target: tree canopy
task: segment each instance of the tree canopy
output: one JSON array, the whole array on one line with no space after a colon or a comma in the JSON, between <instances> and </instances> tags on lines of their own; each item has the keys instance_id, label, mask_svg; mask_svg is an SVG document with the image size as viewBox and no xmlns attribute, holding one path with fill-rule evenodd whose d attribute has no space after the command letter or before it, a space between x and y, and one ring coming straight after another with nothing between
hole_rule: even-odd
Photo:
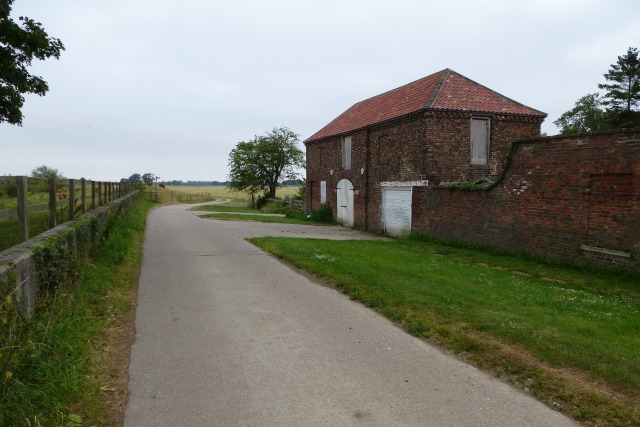
<instances>
[{"instance_id":1,"label":"tree canopy","mask_svg":"<svg viewBox=\"0 0 640 427\"><path fill-rule=\"evenodd\" d=\"M11 124L22 125L23 115L21 109L24 103L24 93L31 93L44 96L49 89L46 81L40 77L31 75L27 69L34 59L43 60L52 57L59 58L60 54L64 49L63 43L58 39L49 37L41 24L27 17L19 17L20 25L11 19L10 14L14 0L0 0L0 123L7 122Z\"/></svg>"},{"instance_id":2,"label":"tree canopy","mask_svg":"<svg viewBox=\"0 0 640 427\"><path fill-rule=\"evenodd\" d=\"M628 112L632 111L632 107L637 106L640 99L640 62L637 49L630 47L625 55L619 56L617 63L611 65L610 70L604 76L608 83L598 84L598 88L606 90L604 97L603 104L607 106L612 110L622 112Z\"/></svg>"},{"instance_id":3,"label":"tree canopy","mask_svg":"<svg viewBox=\"0 0 640 427\"><path fill-rule=\"evenodd\" d=\"M562 134L575 134L587 132L596 132L605 129L606 125L605 120L605 113L601 107L602 104L598 93L592 93L584 96L577 101L574 108L562 114L558 119L553 123L560 128Z\"/></svg>"},{"instance_id":4,"label":"tree canopy","mask_svg":"<svg viewBox=\"0 0 640 427\"><path fill-rule=\"evenodd\" d=\"M49 167L45 165L42 165L32 170L31 177L38 178L59 179L63 179L64 177L62 173L56 169Z\"/></svg>"},{"instance_id":5,"label":"tree canopy","mask_svg":"<svg viewBox=\"0 0 640 427\"><path fill-rule=\"evenodd\" d=\"M143 183L148 185L154 181L155 179L155 175L151 173L144 173L141 178Z\"/></svg>"},{"instance_id":6,"label":"tree canopy","mask_svg":"<svg viewBox=\"0 0 640 427\"><path fill-rule=\"evenodd\" d=\"M625 55L619 56L617 62L611 65L609 71L603 75L607 83L598 84L598 88L606 92L601 96L597 93L585 95L577 101L574 108L562 114L558 120L554 122L560 129L561 134L573 134L583 132L592 132L634 127L640 127L640 113L637 108L640 103L640 61L637 49L630 47Z\"/></svg>"},{"instance_id":7,"label":"tree canopy","mask_svg":"<svg viewBox=\"0 0 640 427\"><path fill-rule=\"evenodd\" d=\"M275 128L264 136L255 136L253 140L240 142L236 146L229 154L229 188L235 191L243 191L253 194L261 192L270 199L275 197L276 189L284 179L296 179L299 175L296 169L304 167L304 153L297 146L299 135L285 127Z\"/></svg>"},{"instance_id":8,"label":"tree canopy","mask_svg":"<svg viewBox=\"0 0 640 427\"><path fill-rule=\"evenodd\" d=\"M123 180L132 184L142 183L143 182L140 174L138 173L134 173L136 174L132 174L128 179L123 178L121 181L122 182Z\"/></svg>"}]
</instances>

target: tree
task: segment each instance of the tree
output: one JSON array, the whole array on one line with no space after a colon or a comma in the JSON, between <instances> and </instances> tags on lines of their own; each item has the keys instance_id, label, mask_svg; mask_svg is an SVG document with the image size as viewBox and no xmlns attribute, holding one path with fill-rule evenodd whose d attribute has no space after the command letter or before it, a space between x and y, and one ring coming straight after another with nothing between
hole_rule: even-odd
<instances>
[{"instance_id":1,"label":"tree","mask_svg":"<svg viewBox=\"0 0 640 427\"><path fill-rule=\"evenodd\" d=\"M295 179L298 175L296 168L304 167L304 154L297 146L300 136L285 127L281 128L275 128L265 136L255 136L253 140L245 142L239 142L229 155L229 188L235 191L245 191L252 195L262 191L267 198L275 198L276 189L284 178Z\"/></svg>"},{"instance_id":2,"label":"tree","mask_svg":"<svg viewBox=\"0 0 640 427\"><path fill-rule=\"evenodd\" d=\"M598 84L598 87L607 91L604 97L603 104L610 107L613 110L630 112L640 99L640 62L637 49L630 47L625 56L618 56L618 60L616 64L612 64L610 71L603 75L607 81L612 83Z\"/></svg>"},{"instance_id":3,"label":"tree","mask_svg":"<svg viewBox=\"0 0 640 427\"><path fill-rule=\"evenodd\" d=\"M598 84L598 87L605 90L602 103L607 107L607 118L611 128L620 128L640 126L640 113L635 109L640 101L640 60L638 56L638 49L630 47L625 55L619 56L617 63L611 65L610 69L604 76L608 83Z\"/></svg>"},{"instance_id":4,"label":"tree","mask_svg":"<svg viewBox=\"0 0 640 427\"><path fill-rule=\"evenodd\" d=\"M150 181L152 184L155 179L155 175L151 173L144 173L141 178L143 183L149 185Z\"/></svg>"},{"instance_id":5,"label":"tree","mask_svg":"<svg viewBox=\"0 0 640 427\"><path fill-rule=\"evenodd\" d=\"M64 178L63 174L56 169L49 167L45 165L42 165L32 170L31 177L37 178L60 179Z\"/></svg>"},{"instance_id":6,"label":"tree","mask_svg":"<svg viewBox=\"0 0 640 427\"><path fill-rule=\"evenodd\" d=\"M142 183L142 180L141 175L136 173L137 174L133 174L128 178L128 182L132 184Z\"/></svg>"},{"instance_id":7,"label":"tree","mask_svg":"<svg viewBox=\"0 0 640 427\"><path fill-rule=\"evenodd\" d=\"M31 75L26 69L32 64L33 58L43 60L53 56L58 59L64 47L59 39L49 37L40 23L26 17L19 17L22 27L9 17L14 0L0 0L0 123L5 122L12 124L22 125L23 116L21 110L24 103L23 93L33 93L43 97L48 90L48 84L40 77Z\"/></svg>"},{"instance_id":8,"label":"tree","mask_svg":"<svg viewBox=\"0 0 640 427\"><path fill-rule=\"evenodd\" d=\"M580 98L575 104L574 108L562 114L559 119L553 122L560 129L560 133L564 135L576 134L580 133L601 131L606 129L606 118L605 113L601 106L602 103L598 93L592 94L588 94Z\"/></svg>"}]
</instances>

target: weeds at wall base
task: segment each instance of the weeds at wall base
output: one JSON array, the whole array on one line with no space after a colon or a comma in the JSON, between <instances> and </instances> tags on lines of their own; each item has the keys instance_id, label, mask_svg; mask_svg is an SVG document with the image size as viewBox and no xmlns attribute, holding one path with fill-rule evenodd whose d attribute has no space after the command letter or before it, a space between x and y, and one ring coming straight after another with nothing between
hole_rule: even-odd
<instances>
[{"instance_id":1,"label":"weeds at wall base","mask_svg":"<svg viewBox=\"0 0 640 427\"><path fill-rule=\"evenodd\" d=\"M42 246L33 252L39 275L40 285L37 309L31 318L16 316L18 334L10 335L13 341L3 340L2 355L9 354L0 376L0 425L25 426L47 425L62 426L99 425L104 413L105 390L102 382L105 375L93 359L93 346L121 307L113 298L115 286L132 286L136 281L130 270L120 272L139 261L139 254L131 253L140 250L146 213L151 206L149 202L138 202L125 217L121 215L124 211L118 212L117 218L108 224L110 239L105 242L98 220L90 217L82 219L72 226L74 230L48 237ZM59 273L53 270L56 261L65 263ZM8 336L3 324L3 338ZM119 264L114 267L114 260L120 260ZM6 352L7 347L11 347L11 353Z\"/></svg>"},{"instance_id":2,"label":"weeds at wall base","mask_svg":"<svg viewBox=\"0 0 640 427\"><path fill-rule=\"evenodd\" d=\"M476 251L488 254L493 256L506 257L539 264L554 268L559 268L572 270L578 272L584 272L596 274L607 274L624 279L633 279L640 280L640 271L610 268L591 264L584 262L580 262L536 255L524 251L518 252L506 249L502 249L488 244L468 242L453 238L442 238L419 232L413 232L404 239L411 241L441 245L440 255L448 255L448 248L465 249L471 251Z\"/></svg>"}]
</instances>

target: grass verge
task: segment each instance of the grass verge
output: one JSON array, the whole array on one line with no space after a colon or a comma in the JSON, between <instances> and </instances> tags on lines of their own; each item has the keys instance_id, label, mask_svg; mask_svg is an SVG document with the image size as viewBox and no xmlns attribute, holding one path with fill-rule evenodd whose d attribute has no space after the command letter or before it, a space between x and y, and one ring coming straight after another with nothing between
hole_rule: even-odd
<instances>
[{"instance_id":1,"label":"grass verge","mask_svg":"<svg viewBox=\"0 0 640 427\"><path fill-rule=\"evenodd\" d=\"M261 212L252 207L242 206L233 206L218 204L214 205L202 205L193 207L188 210L193 211L208 211L213 212L236 213L251 213L255 214Z\"/></svg>"},{"instance_id":2,"label":"grass verge","mask_svg":"<svg viewBox=\"0 0 640 427\"><path fill-rule=\"evenodd\" d=\"M111 358L115 349L112 338L114 331L126 324L134 308L132 304L141 260L146 215L153 203L140 200L125 216L114 221L108 239L95 255L92 264L87 264L74 284L62 284L41 299L37 313L26 322L18 352L7 370L11 373L0 379L0 425L33 426L120 425L121 421L112 408L124 408L127 382L116 384ZM130 341L121 346L127 353L121 356L127 362Z\"/></svg>"},{"instance_id":3,"label":"grass verge","mask_svg":"<svg viewBox=\"0 0 640 427\"><path fill-rule=\"evenodd\" d=\"M244 221L252 221L270 223L294 224L307 225L332 225L324 222L318 222L304 219L279 216L254 214L256 215L248 214L220 213L213 213L211 214L200 215L201 218L206 218L223 220Z\"/></svg>"},{"instance_id":4,"label":"grass verge","mask_svg":"<svg viewBox=\"0 0 640 427\"><path fill-rule=\"evenodd\" d=\"M295 265L333 284L350 296L395 321L410 333L430 340L531 393L544 402L586 424L625 426L640 425L640 336L636 333L640 327L640 283L637 275L578 269L502 254L493 254L439 243L402 239L390 242L372 241L332 241L267 237L250 239L256 245Z\"/></svg>"}]
</instances>

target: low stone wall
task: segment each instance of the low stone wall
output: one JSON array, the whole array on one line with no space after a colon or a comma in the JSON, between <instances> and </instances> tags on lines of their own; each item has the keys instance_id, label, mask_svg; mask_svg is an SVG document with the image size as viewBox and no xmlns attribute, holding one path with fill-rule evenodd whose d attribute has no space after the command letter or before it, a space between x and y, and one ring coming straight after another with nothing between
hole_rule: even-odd
<instances>
[{"instance_id":1,"label":"low stone wall","mask_svg":"<svg viewBox=\"0 0 640 427\"><path fill-rule=\"evenodd\" d=\"M82 263L104 238L111 220L127 211L137 199L139 192L134 192L87 213L75 220L65 223L7 250L0 252L0 296L13 295L24 315L30 316L34 313L39 295L74 275L77 268L81 268Z\"/></svg>"}]
</instances>

